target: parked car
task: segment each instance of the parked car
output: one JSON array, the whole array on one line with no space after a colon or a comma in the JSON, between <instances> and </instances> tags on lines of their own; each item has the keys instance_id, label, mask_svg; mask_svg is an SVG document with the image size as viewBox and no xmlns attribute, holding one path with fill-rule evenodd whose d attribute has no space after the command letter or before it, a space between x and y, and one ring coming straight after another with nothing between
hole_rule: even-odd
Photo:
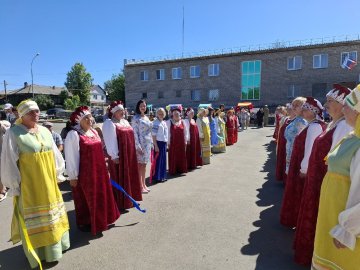
<instances>
[{"instance_id":1,"label":"parked car","mask_svg":"<svg viewBox=\"0 0 360 270\"><path fill-rule=\"evenodd\" d=\"M39 119L47 119L48 117L47 113L43 112L40 112L39 117Z\"/></svg>"},{"instance_id":2,"label":"parked car","mask_svg":"<svg viewBox=\"0 0 360 270\"><path fill-rule=\"evenodd\" d=\"M63 117L65 110L60 108L55 108L47 110L46 115L47 113L48 118L52 119L56 118L60 118Z\"/></svg>"}]
</instances>

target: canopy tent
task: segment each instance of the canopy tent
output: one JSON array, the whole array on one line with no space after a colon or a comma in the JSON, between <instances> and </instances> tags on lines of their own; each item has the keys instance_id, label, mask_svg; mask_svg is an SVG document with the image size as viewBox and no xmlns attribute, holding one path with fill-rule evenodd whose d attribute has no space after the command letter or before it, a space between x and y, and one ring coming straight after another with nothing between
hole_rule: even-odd
<instances>
[{"instance_id":1,"label":"canopy tent","mask_svg":"<svg viewBox=\"0 0 360 270\"><path fill-rule=\"evenodd\" d=\"M253 104L250 102L239 102L237 105L238 108L247 107L250 109L254 108Z\"/></svg>"},{"instance_id":2,"label":"canopy tent","mask_svg":"<svg viewBox=\"0 0 360 270\"><path fill-rule=\"evenodd\" d=\"M147 104L147 110L150 112L154 111L153 110L153 104Z\"/></svg>"},{"instance_id":3,"label":"canopy tent","mask_svg":"<svg viewBox=\"0 0 360 270\"><path fill-rule=\"evenodd\" d=\"M212 107L212 106L211 102L210 104L199 104L198 108L203 108L207 109L208 107Z\"/></svg>"},{"instance_id":4,"label":"canopy tent","mask_svg":"<svg viewBox=\"0 0 360 270\"><path fill-rule=\"evenodd\" d=\"M177 107L181 106L182 108L182 104L170 104L165 107L168 112L172 109L171 108Z\"/></svg>"}]
</instances>

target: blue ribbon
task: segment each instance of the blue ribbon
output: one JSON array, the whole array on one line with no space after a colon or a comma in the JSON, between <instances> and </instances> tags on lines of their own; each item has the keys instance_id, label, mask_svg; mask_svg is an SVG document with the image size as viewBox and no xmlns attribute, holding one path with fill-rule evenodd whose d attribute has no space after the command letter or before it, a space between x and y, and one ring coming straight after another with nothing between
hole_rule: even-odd
<instances>
[{"instance_id":1,"label":"blue ribbon","mask_svg":"<svg viewBox=\"0 0 360 270\"><path fill-rule=\"evenodd\" d=\"M127 198L131 200L135 208L139 210L140 212L145 213L146 213L146 209L141 209L139 204L122 188L119 184L114 181L115 180L110 179L112 186L114 187L123 193Z\"/></svg>"}]
</instances>

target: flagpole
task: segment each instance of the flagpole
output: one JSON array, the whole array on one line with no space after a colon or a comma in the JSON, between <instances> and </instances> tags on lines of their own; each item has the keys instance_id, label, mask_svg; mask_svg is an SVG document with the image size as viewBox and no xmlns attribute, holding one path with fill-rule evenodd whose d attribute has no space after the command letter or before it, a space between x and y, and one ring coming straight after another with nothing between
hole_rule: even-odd
<instances>
[{"instance_id":1,"label":"flagpole","mask_svg":"<svg viewBox=\"0 0 360 270\"><path fill-rule=\"evenodd\" d=\"M183 7L183 13L182 28L182 57L184 57L184 31L185 23L184 16L185 18L184 11L184 4Z\"/></svg>"}]
</instances>

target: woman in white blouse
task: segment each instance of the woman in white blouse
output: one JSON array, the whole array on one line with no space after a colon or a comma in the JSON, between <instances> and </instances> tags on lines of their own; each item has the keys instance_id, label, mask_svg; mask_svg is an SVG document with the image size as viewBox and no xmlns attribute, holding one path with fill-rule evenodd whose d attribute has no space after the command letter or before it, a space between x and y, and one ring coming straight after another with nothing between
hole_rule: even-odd
<instances>
[{"instance_id":1,"label":"woman in white blouse","mask_svg":"<svg viewBox=\"0 0 360 270\"><path fill-rule=\"evenodd\" d=\"M119 218L120 214L115 202L106 165L102 142L96 130L91 127L92 117L89 108L85 106L81 106L74 111L71 116L71 120L73 125L73 130L69 131L65 140L64 147L66 159L67 170L72 188L76 217L76 221L79 229L83 231L91 231L93 235L108 229L108 225L113 223Z\"/></svg>"},{"instance_id":2,"label":"woman in white blouse","mask_svg":"<svg viewBox=\"0 0 360 270\"><path fill-rule=\"evenodd\" d=\"M348 95L345 98L343 110L346 122L352 127L354 127L354 132L342 140L335 148L331 150L327 157L328 169L321 186L320 202L317 221L313 256L312 263L312 269L359 269L360 261L360 152L360 86L358 86Z\"/></svg>"},{"instance_id":3,"label":"woman in white blouse","mask_svg":"<svg viewBox=\"0 0 360 270\"><path fill-rule=\"evenodd\" d=\"M137 161L135 145L134 130L125 118L125 111L121 101L116 101L111 104L109 109L108 118L104 123L102 129L107 152L110 157L109 160L109 169L111 178L116 182L133 198L137 201L141 201L142 199L140 180L137 168ZM133 203L118 190L114 190L115 199L119 209L124 210L133 207Z\"/></svg>"},{"instance_id":4,"label":"woman in white blouse","mask_svg":"<svg viewBox=\"0 0 360 270\"><path fill-rule=\"evenodd\" d=\"M184 122L181 118L182 106L179 105L172 108L171 107L170 118L167 122L168 128L168 133L169 165L169 174L173 175L179 173L184 173L188 172L187 167L186 152L186 148L189 134Z\"/></svg>"},{"instance_id":5,"label":"woman in white blouse","mask_svg":"<svg viewBox=\"0 0 360 270\"><path fill-rule=\"evenodd\" d=\"M159 108L156 112L157 119L153 122L152 133L156 162L155 168L155 172L153 178L155 180L159 182L163 182L167 180L166 177L166 166L167 160L166 156L168 137L168 128L164 119L166 114L164 108Z\"/></svg>"}]
</instances>

